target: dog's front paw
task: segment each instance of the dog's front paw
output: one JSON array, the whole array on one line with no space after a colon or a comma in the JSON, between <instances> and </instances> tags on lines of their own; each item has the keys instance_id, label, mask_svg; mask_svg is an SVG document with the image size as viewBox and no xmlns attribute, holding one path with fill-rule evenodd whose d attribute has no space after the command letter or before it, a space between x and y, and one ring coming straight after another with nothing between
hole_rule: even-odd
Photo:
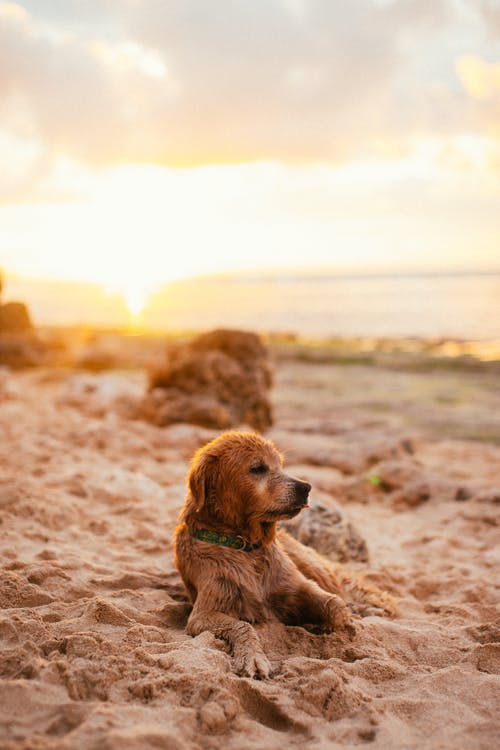
<instances>
[{"instance_id":1,"label":"dog's front paw","mask_svg":"<svg viewBox=\"0 0 500 750\"><path fill-rule=\"evenodd\" d=\"M271 666L265 654L260 650L255 651L251 649L239 649L234 654L234 660L237 673L241 676L260 679L268 678L271 670Z\"/></svg>"},{"instance_id":2,"label":"dog's front paw","mask_svg":"<svg viewBox=\"0 0 500 750\"><path fill-rule=\"evenodd\" d=\"M325 630L350 630L353 628L351 620L351 614L349 608L341 598L337 596L332 596L325 604L326 615L325 618Z\"/></svg>"}]
</instances>

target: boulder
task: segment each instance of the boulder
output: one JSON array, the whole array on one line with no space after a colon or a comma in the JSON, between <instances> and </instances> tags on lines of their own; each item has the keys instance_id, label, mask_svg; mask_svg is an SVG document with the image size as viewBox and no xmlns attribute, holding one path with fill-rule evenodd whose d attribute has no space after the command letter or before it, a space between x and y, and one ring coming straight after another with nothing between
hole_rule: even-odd
<instances>
[{"instance_id":1,"label":"boulder","mask_svg":"<svg viewBox=\"0 0 500 750\"><path fill-rule=\"evenodd\" d=\"M23 303L19 302L11 302L0 305L0 334L22 334L33 331L33 326L27 306Z\"/></svg>"},{"instance_id":2,"label":"boulder","mask_svg":"<svg viewBox=\"0 0 500 750\"><path fill-rule=\"evenodd\" d=\"M20 302L11 302L0 305L0 366L6 366L15 369L34 366L42 364L45 354L45 348L36 336L27 306Z\"/></svg>"},{"instance_id":3,"label":"boulder","mask_svg":"<svg viewBox=\"0 0 500 750\"><path fill-rule=\"evenodd\" d=\"M272 425L272 409L268 394L272 381L272 372L267 350L258 336L254 333L231 330L219 329L200 336L188 344L169 346L164 363L152 370L149 380L149 389L138 410L139 416L159 426L180 422L186 422L216 429L225 429L245 424L259 431L264 431Z\"/></svg>"},{"instance_id":4,"label":"boulder","mask_svg":"<svg viewBox=\"0 0 500 750\"><path fill-rule=\"evenodd\" d=\"M324 497L320 499L312 498L311 507L293 519L279 524L302 543L313 548L320 553L335 561L342 562L353 561L367 562L369 558L367 545L364 539L345 515L344 511L331 499Z\"/></svg>"}]
</instances>

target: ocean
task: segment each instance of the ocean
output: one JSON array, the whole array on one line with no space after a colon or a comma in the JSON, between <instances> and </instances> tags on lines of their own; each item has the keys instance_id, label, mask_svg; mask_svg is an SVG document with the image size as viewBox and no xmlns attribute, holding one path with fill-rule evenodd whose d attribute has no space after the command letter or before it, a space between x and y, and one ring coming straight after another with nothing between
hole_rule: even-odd
<instances>
[{"instance_id":1,"label":"ocean","mask_svg":"<svg viewBox=\"0 0 500 750\"><path fill-rule=\"evenodd\" d=\"M203 330L218 326L235 327L266 332L293 333L308 337L399 337L452 338L482 340L500 339L500 273L384 275L366 275L302 274L287 272L272 274L263 272L245 276L231 275L194 278L165 284L150 296L143 311L132 318L121 295L107 293L95 283L8 279L2 299L20 299L28 304L36 325L83 325L109 327L123 327L129 324L160 330Z\"/></svg>"},{"instance_id":2,"label":"ocean","mask_svg":"<svg viewBox=\"0 0 500 750\"><path fill-rule=\"evenodd\" d=\"M221 326L238 327L269 332L288 332L310 337L364 336L375 337L435 337L473 339L500 339L500 273L479 274L437 274L366 276L339 276L327 275L305 276L286 274L271 276L257 275L242 277L210 277L173 283L152 296L142 316L143 323L154 328L193 329L197 330Z\"/></svg>"}]
</instances>

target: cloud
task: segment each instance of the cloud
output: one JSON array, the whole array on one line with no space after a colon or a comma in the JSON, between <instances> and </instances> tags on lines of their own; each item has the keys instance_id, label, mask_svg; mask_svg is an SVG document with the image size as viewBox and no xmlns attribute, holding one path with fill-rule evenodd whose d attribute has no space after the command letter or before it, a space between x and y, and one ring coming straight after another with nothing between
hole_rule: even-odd
<instances>
[{"instance_id":1,"label":"cloud","mask_svg":"<svg viewBox=\"0 0 500 750\"><path fill-rule=\"evenodd\" d=\"M482 17L489 36L493 39L500 40L500 5L497 0L481 0L479 5Z\"/></svg>"},{"instance_id":2,"label":"cloud","mask_svg":"<svg viewBox=\"0 0 500 750\"><path fill-rule=\"evenodd\" d=\"M13 3L0 3L0 94L4 102L1 114L44 143L48 150L95 164L136 161L182 164L262 160L320 160L336 163L370 151L389 150L396 136L404 141L404 132L394 134L392 125L409 58L413 54L405 40L436 32L447 19L447 2L437 0L432 5L414 0L380 4L367 0L353 0L349 4L321 0L269 0L251 3L236 0L211 6L197 0L185 0L181 3L149 2L68 3L27 3L33 14Z\"/></svg>"},{"instance_id":3,"label":"cloud","mask_svg":"<svg viewBox=\"0 0 500 750\"><path fill-rule=\"evenodd\" d=\"M89 40L39 22L18 6L0 3L0 98L3 104L0 110L0 125L20 136L41 142L48 154L58 154L93 163L111 163L130 156L141 157L141 150L136 144L142 139L138 134L151 112L150 102L155 102L160 91L166 101L171 94L166 67L160 52L128 39L112 42L105 40ZM142 156L149 156L146 144Z\"/></svg>"},{"instance_id":4,"label":"cloud","mask_svg":"<svg viewBox=\"0 0 500 750\"><path fill-rule=\"evenodd\" d=\"M92 53L108 67L115 68L117 71L127 73L135 70L146 76L156 79L166 78L167 70L166 66L161 54L156 50L146 49L133 42L125 42L114 44L107 43L102 41L97 41L88 46Z\"/></svg>"},{"instance_id":5,"label":"cloud","mask_svg":"<svg viewBox=\"0 0 500 750\"><path fill-rule=\"evenodd\" d=\"M457 73L466 90L469 95L476 99L483 100L495 100L500 98L500 62L496 63L489 63L474 55L461 56L457 61Z\"/></svg>"},{"instance_id":6,"label":"cloud","mask_svg":"<svg viewBox=\"0 0 500 750\"><path fill-rule=\"evenodd\" d=\"M491 168L495 168L498 164L498 155L500 151L500 62L490 63L476 55L466 55L459 58L456 63L457 76L469 97L469 120L472 126L471 130L493 139L489 160Z\"/></svg>"}]
</instances>

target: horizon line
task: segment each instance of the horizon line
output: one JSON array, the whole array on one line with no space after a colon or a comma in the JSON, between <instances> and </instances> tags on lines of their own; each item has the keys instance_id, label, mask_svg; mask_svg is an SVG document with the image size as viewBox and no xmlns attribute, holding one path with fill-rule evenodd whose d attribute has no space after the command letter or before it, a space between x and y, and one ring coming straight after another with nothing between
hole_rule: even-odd
<instances>
[{"instance_id":1,"label":"horizon line","mask_svg":"<svg viewBox=\"0 0 500 750\"><path fill-rule=\"evenodd\" d=\"M405 270L401 269L364 271L360 270L337 270L333 267L327 266L319 267L315 266L295 267L284 267L220 271L184 276L173 279L167 279L159 280L155 285L157 289L162 286L195 281L211 282L216 281L254 282L278 280L283 282L292 281L326 281L352 279L415 278L434 278L482 276L493 276L500 275L500 267L487 269L481 268L440 270L436 269L415 269ZM0 276L3 280L4 293L8 288L9 282L15 282L73 284L95 286L106 288L106 284L98 280L59 277L55 276L32 276L16 272L8 272L0 266ZM121 294L117 289L116 293Z\"/></svg>"}]
</instances>

